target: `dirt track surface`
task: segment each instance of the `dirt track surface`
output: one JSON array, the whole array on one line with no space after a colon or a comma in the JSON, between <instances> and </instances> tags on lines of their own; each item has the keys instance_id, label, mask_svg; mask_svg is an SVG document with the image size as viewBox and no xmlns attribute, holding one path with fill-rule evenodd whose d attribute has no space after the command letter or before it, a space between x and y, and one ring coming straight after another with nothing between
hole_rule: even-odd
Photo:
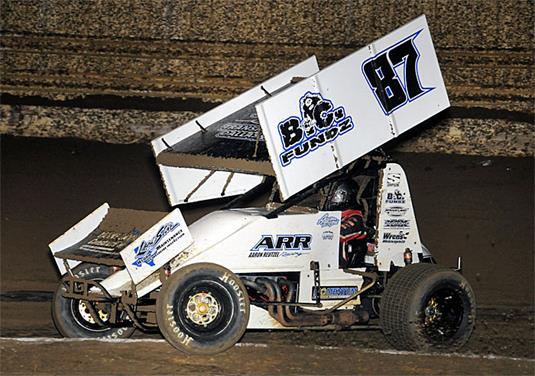
<instances>
[{"instance_id":1,"label":"dirt track surface","mask_svg":"<svg viewBox=\"0 0 535 376\"><path fill-rule=\"evenodd\" d=\"M1 374L55 373L59 374L164 373L344 374L351 373L382 374L533 374L535 354L533 311L533 163L531 159L509 158L481 158L424 154L397 154L408 175L422 239L441 263L454 266L458 254L464 258L464 273L475 290L479 308L476 329L462 355L436 356L394 353L379 331L311 332L248 332L242 341L243 345L221 355L203 358L187 357L177 352L165 343L15 342L5 337L59 337L50 319L50 299L59 279L46 245L106 200L114 207L164 211L168 208L150 150L144 145L111 145L73 140L55 140L3 137L1 146L2 180L0 291ZM213 203L185 207L183 211L189 223L218 206ZM157 334L149 336L137 333L137 339L161 339Z\"/></svg>"},{"instance_id":2,"label":"dirt track surface","mask_svg":"<svg viewBox=\"0 0 535 376\"><path fill-rule=\"evenodd\" d=\"M454 374L531 374L534 369L534 361L526 359L469 356L461 354L450 354L446 355L405 353L392 351L363 350L356 348L349 348L258 343L243 343L222 354L211 356L188 356L178 353L169 345L162 341L133 341L107 342L85 341L47 341L23 342L6 339L1 339L0 344L3 359L0 371L12 374L45 373L62 374L69 368L71 374L195 374L211 375L228 374L263 374L267 375L280 374L373 374L390 375L409 374L439 375ZM19 362L21 354L25 354L25 362ZM150 354L147 357L139 354Z\"/></svg>"}]
</instances>

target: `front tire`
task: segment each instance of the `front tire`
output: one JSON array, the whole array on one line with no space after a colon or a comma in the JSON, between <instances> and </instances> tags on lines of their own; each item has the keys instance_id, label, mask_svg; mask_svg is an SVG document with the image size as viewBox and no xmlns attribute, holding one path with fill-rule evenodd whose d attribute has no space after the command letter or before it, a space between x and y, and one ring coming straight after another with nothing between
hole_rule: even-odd
<instances>
[{"instance_id":1,"label":"front tire","mask_svg":"<svg viewBox=\"0 0 535 376\"><path fill-rule=\"evenodd\" d=\"M391 345L400 350L425 351L442 350L455 351L464 345L468 340L474 328L476 313L476 307L474 293L465 278L459 273L447 268L432 264L419 263L405 267L397 272L388 283L381 298L380 324L387 339Z\"/></svg>"},{"instance_id":2,"label":"front tire","mask_svg":"<svg viewBox=\"0 0 535 376\"><path fill-rule=\"evenodd\" d=\"M247 327L250 309L249 300L245 286L237 276L222 266L209 263L199 263L186 266L173 274L162 287L157 302L157 319L160 330L166 339L176 348L188 354L215 354L226 350L235 344L243 335Z\"/></svg>"},{"instance_id":3,"label":"front tire","mask_svg":"<svg viewBox=\"0 0 535 376\"><path fill-rule=\"evenodd\" d=\"M68 338L107 338L111 339L122 338L127 338L131 336L135 330L134 326L128 327L116 327L111 325L99 326L91 316L87 307L88 302L81 300L62 297L65 288L61 282L54 295L52 303L52 316L54 324L60 334ZM88 264L84 263L74 268L73 273L76 277L91 280L99 281L103 280L113 273L113 269L103 265ZM101 320L106 323L109 318L109 305L103 304L97 308L97 312Z\"/></svg>"}]
</instances>

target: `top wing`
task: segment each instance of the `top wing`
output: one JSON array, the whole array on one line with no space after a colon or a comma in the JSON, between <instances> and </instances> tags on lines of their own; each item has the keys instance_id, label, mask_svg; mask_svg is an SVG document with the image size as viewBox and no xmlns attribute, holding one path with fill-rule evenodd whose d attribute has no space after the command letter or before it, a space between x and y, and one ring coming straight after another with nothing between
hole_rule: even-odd
<instances>
[{"instance_id":1,"label":"top wing","mask_svg":"<svg viewBox=\"0 0 535 376\"><path fill-rule=\"evenodd\" d=\"M221 197L235 179L250 179L241 187L245 192L259 184L264 175L275 175L284 200L308 187L448 107L449 101L425 16L422 16L319 72L315 59L309 59L298 65L154 141L153 145L170 200L175 203L185 202L204 188L209 198ZM180 171L186 168L204 172L196 176L198 183L184 199L183 185L194 173L187 176ZM226 174L226 181L220 176L219 184L206 184L217 174ZM292 85L292 77L308 77Z\"/></svg>"},{"instance_id":2,"label":"top wing","mask_svg":"<svg viewBox=\"0 0 535 376\"><path fill-rule=\"evenodd\" d=\"M449 101L432 42L425 16L421 16L409 23L308 78L257 105L257 112L273 167L284 200L334 172L448 107Z\"/></svg>"}]
</instances>

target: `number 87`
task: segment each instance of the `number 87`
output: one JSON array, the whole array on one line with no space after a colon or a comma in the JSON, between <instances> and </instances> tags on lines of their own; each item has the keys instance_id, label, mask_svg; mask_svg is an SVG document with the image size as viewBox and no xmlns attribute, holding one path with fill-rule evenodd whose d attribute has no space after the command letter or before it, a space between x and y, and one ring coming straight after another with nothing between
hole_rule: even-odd
<instances>
[{"instance_id":1,"label":"number 87","mask_svg":"<svg viewBox=\"0 0 535 376\"><path fill-rule=\"evenodd\" d=\"M421 31L421 30L363 63L362 68L364 74L370 87L373 91L385 114L390 114L407 103L433 89L429 88L422 88L418 74L418 62L420 55L413 41ZM400 78L397 73L395 68L403 64L404 66L404 83Z\"/></svg>"}]
</instances>

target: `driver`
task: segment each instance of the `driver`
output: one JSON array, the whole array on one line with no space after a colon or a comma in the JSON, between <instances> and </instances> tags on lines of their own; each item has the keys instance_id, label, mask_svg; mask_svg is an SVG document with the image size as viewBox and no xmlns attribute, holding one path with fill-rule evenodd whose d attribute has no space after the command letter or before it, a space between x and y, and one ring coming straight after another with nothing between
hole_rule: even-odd
<instances>
[{"instance_id":1,"label":"driver","mask_svg":"<svg viewBox=\"0 0 535 376\"><path fill-rule=\"evenodd\" d=\"M358 248L362 245L366 246L365 242L359 242L366 239L372 231L366 227L365 221L360 206L357 201L357 185L351 178L337 183L331 196L325 206L325 210L334 211L341 211L340 245L341 251L341 265L348 266L353 263L357 253Z\"/></svg>"}]
</instances>

